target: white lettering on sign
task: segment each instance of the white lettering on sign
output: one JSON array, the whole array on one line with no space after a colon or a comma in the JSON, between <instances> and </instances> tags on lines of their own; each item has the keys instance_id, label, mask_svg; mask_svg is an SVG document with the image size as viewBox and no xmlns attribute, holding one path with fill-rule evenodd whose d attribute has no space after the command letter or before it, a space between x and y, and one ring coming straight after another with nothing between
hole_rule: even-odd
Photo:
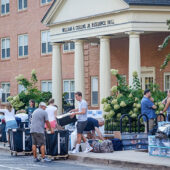
<instances>
[{"instance_id":1,"label":"white lettering on sign","mask_svg":"<svg viewBox=\"0 0 170 170\"><path fill-rule=\"evenodd\" d=\"M65 32L63 33L68 32L78 31L90 29L94 28L107 26L112 25L114 25L114 20L109 20L105 21L102 21L96 22L85 24L73 26L62 28L62 32Z\"/></svg>"}]
</instances>

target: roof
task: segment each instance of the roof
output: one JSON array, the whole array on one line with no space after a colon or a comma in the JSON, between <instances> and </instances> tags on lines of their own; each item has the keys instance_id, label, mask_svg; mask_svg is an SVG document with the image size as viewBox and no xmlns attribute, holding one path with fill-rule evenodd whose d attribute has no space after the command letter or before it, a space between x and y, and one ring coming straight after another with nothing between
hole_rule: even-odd
<instances>
[{"instance_id":1,"label":"roof","mask_svg":"<svg viewBox=\"0 0 170 170\"><path fill-rule=\"evenodd\" d=\"M170 6L170 0L123 0L130 5L147 5L162 6Z\"/></svg>"},{"instance_id":2,"label":"roof","mask_svg":"<svg viewBox=\"0 0 170 170\"><path fill-rule=\"evenodd\" d=\"M132 5L151 6L170 6L170 0L124 0L127 4ZM43 23L46 18L50 12L57 2L57 0L54 0L52 4L46 13L41 21Z\"/></svg>"}]
</instances>

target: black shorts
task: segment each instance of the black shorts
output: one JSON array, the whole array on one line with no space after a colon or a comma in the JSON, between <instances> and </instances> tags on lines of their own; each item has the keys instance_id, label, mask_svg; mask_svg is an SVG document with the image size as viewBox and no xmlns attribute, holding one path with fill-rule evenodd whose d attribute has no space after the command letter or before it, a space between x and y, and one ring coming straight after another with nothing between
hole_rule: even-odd
<instances>
[{"instance_id":1,"label":"black shorts","mask_svg":"<svg viewBox=\"0 0 170 170\"><path fill-rule=\"evenodd\" d=\"M78 121L77 124L77 133L79 134L83 134L83 132L87 125L87 121Z\"/></svg>"},{"instance_id":2,"label":"black shorts","mask_svg":"<svg viewBox=\"0 0 170 170\"><path fill-rule=\"evenodd\" d=\"M31 133L32 139L32 145L35 145L39 147L43 145L45 145L45 135L41 133Z\"/></svg>"}]
</instances>

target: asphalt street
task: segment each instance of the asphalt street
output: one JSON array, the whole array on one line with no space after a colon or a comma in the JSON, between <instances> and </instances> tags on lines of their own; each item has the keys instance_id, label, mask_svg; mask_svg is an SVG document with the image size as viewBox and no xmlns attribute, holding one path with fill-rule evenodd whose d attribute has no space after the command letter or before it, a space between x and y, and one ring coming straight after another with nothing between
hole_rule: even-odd
<instances>
[{"instance_id":1,"label":"asphalt street","mask_svg":"<svg viewBox=\"0 0 170 170\"><path fill-rule=\"evenodd\" d=\"M110 167L101 165L81 164L78 162L77 161L63 160L52 161L51 163L44 163L40 162L36 163L33 162L33 157L31 156L11 156L10 152L0 150L0 170L39 170L68 170L69 167L69 170L126 170L123 168Z\"/></svg>"}]
</instances>

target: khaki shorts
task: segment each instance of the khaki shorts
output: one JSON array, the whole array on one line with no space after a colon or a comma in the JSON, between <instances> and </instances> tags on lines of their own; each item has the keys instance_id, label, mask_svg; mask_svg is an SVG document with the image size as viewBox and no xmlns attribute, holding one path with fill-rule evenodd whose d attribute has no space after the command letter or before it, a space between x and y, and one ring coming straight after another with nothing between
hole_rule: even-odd
<instances>
[{"instance_id":1,"label":"khaki shorts","mask_svg":"<svg viewBox=\"0 0 170 170\"><path fill-rule=\"evenodd\" d=\"M87 125L87 121L80 121L82 122L77 122L77 133L79 134L83 134L83 132Z\"/></svg>"},{"instance_id":2,"label":"khaki shorts","mask_svg":"<svg viewBox=\"0 0 170 170\"><path fill-rule=\"evenodd\" d=\"M35 145L41 147L39 146L45 145L45 135L41 133L31 133L32 139L32 145Z\"/></svg>"},{"instance_id":3,"label":"khaki shorts","mask_svg":"<svg viewBox=\"0 0 170 170\"><path fill-rule=\"evenodd\" d=\"M148 123L149 127L149 131L152 130L153 130L154 126L154 119L149 119ZM147 122L144 122L145 128L145 133L147 133Z\"/></svg>"}]
</instances>

